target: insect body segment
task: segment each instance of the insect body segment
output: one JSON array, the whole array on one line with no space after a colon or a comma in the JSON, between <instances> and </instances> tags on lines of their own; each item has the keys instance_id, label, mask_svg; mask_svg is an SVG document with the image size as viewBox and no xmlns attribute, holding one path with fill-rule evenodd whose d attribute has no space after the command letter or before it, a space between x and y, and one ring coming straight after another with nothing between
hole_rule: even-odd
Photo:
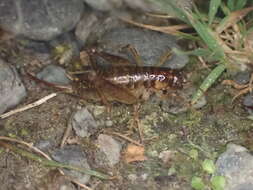
<instances>
[{"instance_id":1,"label":"insect body segment","mask_svg":"<svg viewBox=\"0 0 253 190\"><path fill-rule=\"evenodd\" d=\"M183 78L180 72L178 71L167 68L152 67L144 66L146 67L130 66L103 67L99 66L101 67L96 67L97 70L95 70L90 67L86 67L85 72L76 76L80 82L84 84L88 84L89 88L93 88L96 89L96 96L104 97L101 99L106 99L106 101L116 101L127 104L133 104L141 100L146 100L153 93L159 91L174 89L178 89L182 88ZM79 87L74 90L77 94L81 94L85 93L84 88L80 88L80 84Z\"/></svg>"}]
</instances>

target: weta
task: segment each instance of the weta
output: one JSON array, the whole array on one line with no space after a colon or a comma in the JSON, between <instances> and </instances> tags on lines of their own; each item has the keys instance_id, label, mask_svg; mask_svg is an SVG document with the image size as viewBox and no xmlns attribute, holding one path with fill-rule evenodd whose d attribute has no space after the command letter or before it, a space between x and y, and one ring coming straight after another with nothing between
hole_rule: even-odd
<instances>
[{"instance_id":1,"label":"weta","mask_svg":"<svg viewBox=\"0 0 253 190\"><path fill-rule=\"evenodd\" d=\"M172 90L182 89L185 79L180 71L163 67L131 65L127 59L103 52L99 52L95 49L91 49L87 51L90 62L90 66L84 66L80 72L74 72L68 76L73 80L70 86L62 86L53 84L39 79L28 73L31 78L48 86L51 86L83 99L88 100L102 101L106 106L110 102L114 101L126 104L134 104L148 99L152 94L167 95ZM101 57L110 62L121 63L116 65L102 66L97 64L95 58L97 56Z\"/></svg>"},{"instance_id":2,"label":"weta","mask_svg":"<svg viewBox=\"0 0 253 190\"><path fill-rule=\"evenodd\" d=\"M121 65L115 66L100 66L95 63L94 56L99 56L107 60L113 58L113 61L123 63L121 62L127 63L123 58L108 54L104 52L98 52L94 49L87 52L90 58L91 66L85 66L82 72L73 75L72 89L72 93L80 97L85 99L102 100L103 103L108 104L108 102L115 101L126 104L134 104L141 101L147 100L151 94L156 93L161 94L165 94L172 90L181 89L185 80L182 75L180 71L162 67L146 66L140 66L128 64Z\"/></svg>"},{"instance_id":3,"label":"weta","mask_svg":"<svg viewBox=\"0 0 253 190\"><path fill-rule=\"evenodd\" d=\"M181 89L185 80L181 72L180 71L162 67L131 65L128 61L123 58L103 52L98 52L94 49L92 49L87 51L90 61L90 65L84 66L80 72L73 72L70 76L72 82L70 86L62 86L53 84L39 79L28 73L31 78L48 86L51 86L67 93L86 100L102 101L107 107L110 113L110 106L109 102L114 102L114 101L130 105L131 104L138 104L139 102L147 100L152 94L166 95L170 95L171 90ZM116 66L103 66L97 64L95 58L97 56L101 57L110 61L111 62L122 63ZM142 131L138 123L138 110L135 110L133 125L136 121L141 141L143 143L143 138Z\"/></svg>"}]
</instances>

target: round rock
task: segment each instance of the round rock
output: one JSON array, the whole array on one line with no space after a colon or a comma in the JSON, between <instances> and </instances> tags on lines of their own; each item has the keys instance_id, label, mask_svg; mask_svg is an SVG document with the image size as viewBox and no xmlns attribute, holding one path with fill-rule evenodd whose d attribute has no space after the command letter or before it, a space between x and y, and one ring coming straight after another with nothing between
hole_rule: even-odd
<instances>
[{"instance_id":1,"label":"round rock","mask_svg":"<svg viewBox=\"0 0 253 190\"><path fill-rule=\"evenodd\" d=\"M84 6L82 0L49 0L35 0L31 1L1 0L0 5L0 25L3 29L11 32L17 35L21 35L31 39L38 40L48 41L52 39L58 35L73 29L79 20L83 11Z\"/></svg>"},{"instance_id":2,"label":"round rock","mask_svg":"<svg viewBox=\"0 0 253 190\"><path fill-rule=\"evenodd\" d=\"M151 66L157 65L162 57L169 54L168 58L161 67L168 67L174 69L179 69L185 66L188 61L188 57L184 55L176 55L172 50L173 48L180 49L180 48L177 44L176 40L178 40L173 36L153 31L136 28L126 28L115 28L108 31L102 36L98 43L101 49L106 52L112 54L118 55L124 57L125 57L133 62L133 64L136 63L131 52L123 47L129 46L135 49L140 56L140 58L144 64L144 65Z\"/></svg>"},{"instance_id":3,"label":"round rock","mask_svg":"<svg viewBox=\"0 0 253 190\"><path fill-rule=\"evenodd\" d=\"M249 94L248 94L244 97L243 98L243 104L248 112L250 113L248 114L253 114L253 94L251 93Z\"/></svg>"},{"instance_id":4,"label":"round rock","mask_svg":"<svg viewBox=\"0 0 253 190\"><path fill-rule=\"evenodd\" d=\"M66 85L70 83L70 81L67 76L65 70L61 67L54 65L47 65L42 71L37 74L37 77L42 80L44 80L48 82L57 84L62 85Z\"/></svg>"},{"instance_id":5,"label":"round rock","mask_svg":"<svg viewBox=\"0 0 253 190\"><path fill-rule=\"evenodd\" d=\"M86 108L82 108L75 113L71 119L69 124L72 125L73 129L74 129L76 134L81 137L88 137L93 134L97 129L98 126L92 115Z\"/></svg>"},{"instance_id":6,"label":"round rock","mask_svg":"<svg viewBox=\"0 0 253 190\"><path fill-rule=\"evenodd\" d=\"M103 134L99 135L98 138L97 143L100 151L96 152L95 158L95 162L100 166L107 166L112 167L120 161L120 154L122 146L121 145L118 141L114 140L111 136Z\"/></svg>"},{"instance_id":7,"label":"round rock","mask_svg":"<svg viewBox=\"0 0 253 190\"><path fill-rule=\"evenodd\" d=\"M71 145L66 147L62 149L57 149L52 155L53 159L59 162L60 162L87 169L90 169L90 167L87 161L85 153L83 152L79 146ZM90 175L88 175L72 170L68 170L64 169L64 173L69 176L75 179L79 182L84 184L88 182L90 178Z\"/></svg>"},{"instance_id":8,"label":"round rock","mask_svg":"<svg viewBox=\"0 0 253 190\"><path fill-rule=\"evenodd\" d=\"M51 141L49 140L41 140L37 142L36 142L34 146L41 150L45 152L50 150L51 149L53 145Z\"/></svg>"},{"instance_id":9,"label":"round rock","mask_svg":"<svg viewBox=\"0 0 253 190\"><path fill-rule=\"evenodd\" d=\"M250 77L251 73L247 71L241 71L243 72L239 72L233 77L236 82L241 85L246 84L250 81Z\"/></svg>"},{"instance_id":10,"label":"round rock","mask_svg":"<svg viewBox=\"0 0 253 190\"><path fill-rule=\"evenodd\" d=\"M220 155L216 163L216 175L226 176L226 186L223 190L252 190L253 184L253 156L249 153L247 149L241 146L233 144L229 144L226 151Z\"/></svg>"},{"instance_id":11,"label":"round rock","mask_svg":"<svg viewBox=\"0 0 253 190\"><path fill-rule=\"evenodd\" d=\"M14 67L10 66L5 62L1 59L0 60L0 114L4 112L8 109L13 107L20 103L26 96L27 95L26 90L17 73Z\"/></svg>"}]
</instances>

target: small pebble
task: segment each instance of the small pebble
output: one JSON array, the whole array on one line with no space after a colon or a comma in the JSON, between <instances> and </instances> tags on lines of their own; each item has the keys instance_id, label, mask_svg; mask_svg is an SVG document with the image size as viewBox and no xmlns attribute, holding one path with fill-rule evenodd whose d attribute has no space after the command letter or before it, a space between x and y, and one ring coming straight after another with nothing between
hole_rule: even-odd
<instances>
[{"instance_id":1,"label":"small pebble","mask_svg":"<svg viewBox=\"0 0 253 190\"><path fill-rule=\"evenodd\" d=\"M233 78L235 81L236 82L241 85L246 84L249 82L250 78L250 73L246 71L242 72L238 72Z\"/></svg>"},{"instance_id":2,"label":"small pebble","mask_svg":"<svg viewBox=\"0 0 253 190\"><path fill-rule=\"evenodd\" d=\"M112 127L113 125L113 121L111 120L106 120L105 122L105 126L108 127Z\"/></svg>"},{"instance_id":3,"label":"small pebble","mask_svg":"<svg viewBox=\"0 0 253 190\"><path fill-rule=\"evenodd\" d=\"M45 152L49 150L52 146L52 142L51 142L48 140L40 140L42 141L38 141L37 144L36 142L34 146L41 150Z\"/></svg>"},{"instance_id":4,"label":"small pebble","mask_svg":"<svg viewBox=\"0 0 253 190\"><path fill-rule=\"evenodd\" d=\"M101 166L107 166L112 167L120 161L120 154L122 147L120 143L112 138L112 137L108 135L100 134L98 137L97 144L99 148L100 151L97 152L95 160L97 164L98 164Z\"/></svg>"},{"instance_id":5,"label":"small pebble","mask_svg":"<svg viewBox=\"0 0 253 190\"><path fill-rule=\"evenodd\" d=\"M162 163L167 163L172 160L175 156L176 151L166 150L164 151L163 151L159 154L159 158L164 162Z\"/></svg>"},{"instance_id":6,"label":"small pebble","mask_svg":"<svg viewBox=\"0 0 253 190\"><path fill-rule=\"evenodd\" d=\"M98 127L97 123L94 119L90 112L85 108L81 108L83 109L78 110L71 119L70 122L70 123L75 131L76 135L77 135L80 137L88 137L96 132Z\"/></svg>"},{"instance_id":7,"label":"small pebble","mask_svg":"<svg viewBox=\"0 0 253 190\"><path fill-rule=\"evenodd\" d=\"M249 114L253 114L253 94L248 94L244 97L243 98L243 104L248 112Z\"/></svg>"},{"instance_id":8,"label":"small pebble","mask_svg":"<svg viewBox=\"0 0 253 190\"><path fill-rule=\"evenodd\" d=\"M67 76L66 73L66 71L61 67L54 65L48 65L40 72L36 75L39 79L44 80L48 82L57 84L62 85L66 85L70 83L70 81Z\"/></svg>"},{"instance_id":9,"label":"small pebble","mask_svg":"<svg viewBox=\"0 0 253 190\"><path fill-rule=\"evenodd\" d=\"M87 161L85 153L83 152L79 146L73 145L68 145L70 146L66 146L62 149L59 149L55 150L52 154L52 158L57 161L60 162L68 164L86 169L90 169L90 167ZM79 182L84 184L88 182L90 178L90 175L85 174L78 172L74 170L68 170L64 169L64 173L72 178L73 178Z\"/></svg>"}]
</instances>

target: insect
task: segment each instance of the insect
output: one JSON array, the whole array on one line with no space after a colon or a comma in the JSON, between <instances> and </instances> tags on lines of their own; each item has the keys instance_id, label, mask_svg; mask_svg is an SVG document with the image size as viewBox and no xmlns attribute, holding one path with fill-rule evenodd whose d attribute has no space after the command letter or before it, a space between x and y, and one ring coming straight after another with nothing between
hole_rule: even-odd
<instances>
[{"instance_id":1,"label":"insect","mask_svg":"<svg viewBox=\"0 0 253 190\"><path fill-rule=\"evenodd\" d=\"M94 48L88 52L91 62L91 66L85 66L82 72L74 74L73 77L72 89L73 93L84 99L102 100L103 103L107 104L111 101L115 101L126 104L134 104L140 101L147 100L151 94L155 93L162 94L166 94L169 90L181 89L185 80L180 71L167 68L156 67L152 66L139 66L135 65L125 64L127 61L123 58L116 56L103 52L97 52ZM100 66L95 63L95 56L98 56L108 60L109 58L116 62L125 63L118 66Z\"/></svg>"},{"instance_id":2,"label":"insect","mask_svg":"<svg viewBox=\"0 0 253 190\"><path fill-rule=\"evenodd\" d=\"M42 81L31 75L30 75L33 79L71 94L86 100L90 100L101 101L110 108L109 102L114 101L126 104L135 104L148 99L153 93L160 94L166 94L172 90L181 89L185 80L181 72L177 70L166 68L147 66L143 66L131 65L126 59L103 52L98 52L94 49L87 51L91 65L83 67L81 72L75 72L69 75L73 83L69 86L61 86L48 83L49 82ZM119 66L102 66L97 64L95 59L97 56L109 60L112 62L121 63ZM137 125L141 142L143 142L142 130L140 128L138 120L138 110L135 110L133 126L135 122Z\"/></svg>"}]
</instances>

